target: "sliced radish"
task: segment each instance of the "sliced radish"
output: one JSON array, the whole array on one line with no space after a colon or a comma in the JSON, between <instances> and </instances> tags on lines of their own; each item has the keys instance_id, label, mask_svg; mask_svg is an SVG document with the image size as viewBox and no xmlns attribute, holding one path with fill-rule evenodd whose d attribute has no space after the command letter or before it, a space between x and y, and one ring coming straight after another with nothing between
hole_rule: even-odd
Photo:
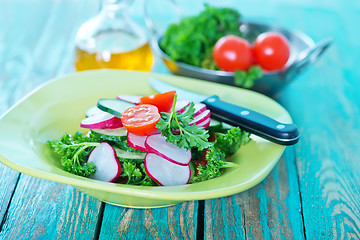
<instances>
[{"instance_id":1,"label":"sliced radish","mask_svg":"<svg viewBox=\"0 0 360 240\"><path fill-rule=\"evenodd\" d=\"M120 118L122 113L127 109L130 107L136 106L132 103L131 103L117 99L99 99L97 105L98 108L103 111L111 114Z\"/></svg>"},{"instance_id":2,"label":"sliced radish","mask_svg":"<svg viewBox=\"0 0 360 240\"><path fill-rule=\"evenodd\" d=\"M95 147L90 154L87 163L93 162L96 167L96 173L89 177L91 178L103 181L112 182L114 181L120 176L121 172L121 166L117 158L116 153L113 147L111 147L108 143L104 142L102 142L99 146Z\"/></svg>"},{"instance_id":3,"label":"sliced radish","mask_svg":"<svg viewBox=\"0 0 360 240\"><path fill-rule=\"evenodd\" d=\"M100 110L97 106L93 106L91 107L85 111L86 118L87 117L88 117L104 113L104 111Z\"/></svg>"},{"instance_id":4,"label":"sliced radish","mask_svg":"<svg viewBox=\"0 0 360 240\"><path fill-rule=\"evenodd\" d=\"M208 129L211 121L211 118L210 117L208 118L204 121L198 124L195 124L199 127L204 127L206 131Z\"/></svg>"},{"instance_id":5,"label":"sliced radish","mask_svg":"<svg viewBox=\"0 0 360 240\"><path fill-rule=\"evenodd\" d=\"M117 99L122 100L127 102L132 103L136 105L140 104L140 98L143 96L129 95L119 95L118 94Z\"/></svg>"},{"instance_id":6,"label":"sliced radish","mask_svg":"<svg viewBox=\"0 0 360 240\"><path fill-rule=\"evenodd\" d=\"M207 108L205 104L201 103L195 103L194 106L195 109L194 116L195 117L199 115L205 111L206 109L207 111ZM181 113L184 112L185 109L184 109L187 105L182 108L176 111Z\"/></svg>"},{"instance_id":7,"label":"sliced radish","mask_svg":"<svg viewBox=\"0 0 360 240\"><path fill-rule=\"evenodd\" d=\"M148 136L140 136L133 134L129 132L127 134L127 142L129 145L129 146L133 148L141 151L148 152L148 151L145 145L145 141L147 137Z\"/></svg>"},{"instance_id":8,"label":"sliced radish","mask_svg":"<svg viewBox=\"0 0 360 240\"><path fill-rule=\"evenodd\" d=\"M183 166L173 163L164 158L153 153L148 153L145 157L145 161L144 161L146 173L148 174L148 176L159 184L163 186L183 185L188 183L191 175L191 171L189 165Z\"/></svg>"},{"instance_id":9,"label":"sliced radish","mask_svg":"<svg viewBox=\"0 0 360 240\"><path fill-rule=\"evenodd\" d=\"M99 114L83 119L80 124L81 127L91 129L109 129L118 128L123 126L120 118L104 112L104 113Z\"/></svg>"},{"instance_id":10,"label":"sliced radish","mask_svg":"<svg viewBox=\"0 0 360 240\"><path fill-rule=\"evenodd\" d=\"M183 100L178 100L175 105L175 111L178 112L183 112L185 107L191 103L187 100L185 100L181 99Z\"/></svg>"},{"instance_id":11,"label":"sliced radish","mask_svg":"<svg viewBox=\"0 0 360 240\"><path fill-rule=\"evenodd\" d=\"M209 116L208 118L206 118L202 121L199 123L193 123L189 125L191 125L196 124L198 128L199 127L204 127L206 131L208 129L210 125L211 119ZM180 130L178 129L171 131L175 134L180 134Z\"/></svg>"},{"instance_id":12,"label":"sliced radish","mask_svg":"<svg viewBox=\"0 0 360 240\"><path fill-rule=\"evenodd\" d=\"M199 115L205 111L206 109L207 111L207 108L205 104L201 103L195 103L194 106L195 110L194 117L198 116Z\"/></svg>"},{"instance_id":13,"label":"sliced radish","mask_svg":"<svg viewBox=\"0 0 360 240\"><path fill-rule=\"evenodd\" d=\"M145 146L148 152L154 153L174 163L181 165L188 165L191 159L191 151L184 148L180 148L175 145L171 143L167 142L165 137L161 136L161 134L155 134L147 137L145 142Z\"/></svg>"},{"instance_id":14,"label":"sliced radish","mask_svg":"<svg viewBox=\"0 0 360 240\"><path fill-rule=\"evenodd\" d=\"M195 124L197 125L201 123L209 118L210 118L210 110L205 110L205 111L198 115L199 116L194 117L193 121L190 122L189 125Z\"/></svg>"}]
</instances>

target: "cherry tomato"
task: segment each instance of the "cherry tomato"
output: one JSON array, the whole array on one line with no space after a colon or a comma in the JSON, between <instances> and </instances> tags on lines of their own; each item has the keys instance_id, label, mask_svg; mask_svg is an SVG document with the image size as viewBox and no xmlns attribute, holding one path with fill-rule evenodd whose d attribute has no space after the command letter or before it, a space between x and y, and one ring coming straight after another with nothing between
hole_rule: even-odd
<instances>
[{"instance_id":1,"label":"cherry tomato","mask_svg":"<svg viewBox=\"0 0 360 240\"><path fill-rule=\"evenodd\" d=\"M290 48L289 43L285 36L279 33L273 32L267 32L259 35L255 40L253 49L255 57L257 62L263 69L268 70L279 70L283 68L287 62L289 58L290 54Z\"/></svg>"},{"instance_id":2,"label":"cherry tomato","mask_svg":"<svg viewBox=\"0 0 360 240\"><path fill-rule=\"evenodd\" d=\"M228 35L219 39L216 43L213 50L213 57L215 62L220 69L227 71L233 72L237 70L242 70L247 71L252 64L253 60L253 56L251 46L249 42L243 38L232 35Z\"/></svg>"},{"instance_id":3,"label":"cherry tomato","mask_svg":"<svg viewBox=\"0 0 360 240\"><path fill-rule=\"evenodd\" d=\"M173 104L174 96L176 92L177 91L168 91L170 92L161 93L149 96L142 97L140 100L140 104L149 104L153 105L157 107L159 112L170 112L171 109Z\"/></svg>"},{"instance_id":4,"label":"cherry tomato","mask_svg":"<svg viewBox=\"0 0 360 240\"><path fill-rule=\"evenodd\" d=\"M157 131L156 124L159 121L160 115L156 106L148 104L142 104L129 108L121 115L121 119L124 127L130 132L136 135L142 136L146 136L151 134Z\"/></svg>"}]
</instances>

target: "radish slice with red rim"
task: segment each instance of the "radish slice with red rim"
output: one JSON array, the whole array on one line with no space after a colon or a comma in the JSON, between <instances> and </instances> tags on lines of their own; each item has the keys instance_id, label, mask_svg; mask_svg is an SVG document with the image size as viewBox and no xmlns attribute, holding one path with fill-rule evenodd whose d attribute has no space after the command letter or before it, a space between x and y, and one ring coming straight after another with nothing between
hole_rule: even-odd
<instances>
[{"instance_id":1,"label":"radish slice with red rim","mask_svg":"<svg viewBox=\"0 0 360 240\"><path fill-rule=\"evenodd\" d=\"M159 184L163 186L168 186L183 185L188 183L191 175L191 171L189 165L184 166L173 163L162 157L156 154L152 153L148 153L145 157L144 166L145 164L145 170L148 176Z\"/></svg>"},{"instance_id":2,"label":"radish slice with red rim","mask_svg":"<svg viewBox=\"0 0 360 240\"><path fill-rule=\"evenodd\" d=\"M183 100L178 100L175 105L175 109L173 109L177 112L183 112L185 107L189 105L190 103L190 101L182 99Z\"/></svg>"},{"instance_id":3,"label":"radish slice with red rim","mask_svg":"<svg viewBox=\"0 0 360 240\"><path fill-rule=\"evenodd\" d=\"M185 148L180 148L173 144L165 141L167 139L159 134L155 134L147 137L145 142L145 146L148 152L154 153L170 161L171 162L181 165L188 165L191 159L192 154L190 150L186 150Z\"/></svg>"},{"instance_id":4,"label":"radish slice with red rim","mask_svg":"<svg viewBox=\"0 0 360 240\"><path fill-rule=\"evenodd\" d=\"M82 120L80 124L81 127L91 129L111 129L118 128L123 126L120 118L117 117L107 113L103 112L103 113L91 116Z\"/></svg>"},{"instance_id":5,"label":"radish slice with red rim","mask_svg":"<svg viewBox=\"0 0 360 240\"><path fill-rule=\"evenodd\" d=\"M107 143L102 141L99 146L95 147L90 154L87 162L89 163L92 162L96 166L96 170L95 174L91 175L90 178L103 181L112 182L116 181L119 176L120 176L121 172L121 166L117 158L114 148Z\"/></svg>"},{"instance_id":6,"label":"radish slice with red rim","mask_svg":"<svg viewBox=\"0 0 360 240\"><path fill-rule=\"evenodd\" d=\"M195 111L194 112L194 117L198 116L199 115L205 111L206 109L207 111L207 108L205 104L201 103L195 103L194 106ZM181 108L178 110L177 111L175 106L175 111L180 112L180 113L184 112L185 108L188 104L187 105L182 108Z\"/></svg>"},{"instance_id":7,"label":"radish slice with red rim","mask_svg":"<svg viewBox=\"0 0 360 240\"><path fill-rule=\"evenodd\" d=\"M204 111L200 114L195 117L194 117L193 121L190 122L189 125L195 124L197 125L208 119L210 116L210 110L206 110Z\"/></svg>"},{"instance_id":8,"label":"radish slice with red rim","mask_svg":"<svg viewBox=\"0 0 360 240\"><path fill-rule=\"evenodd\" d=\"M148 136L140 136L133 134L129 132L127 134L127 143L128 143L130 147L134 148L134 149L146 152L148 152L148 151L145 145L145 141Z\"/></svg>"},{"instance_id":9,"label":"radish slice with red rim","mask_svg":"<svg viewBox=\"0 0 360 240\"><path fill-rule=\"evenodd\" d=\"M195 110L194 117L198 116L199 115L205 111L206 109L207 111L207 108L205 104L201 103L195 103L194 106Z\"/></svg>"},{"instance_id":10,"label":"radish slice with red rim","mask_svg":"<svg viewBox=\"0 0 360 240\"><path fill-rule=\"evenodd\" d=\"M85 112L86 117L90 117L96 115L104 113L104 111L100 110L97 106L93 106L89 108L88 108Z\"/></svg>"},{"instance_id":11,"label":"radish slice with red rim","mask_svg":"<svg viewBox=\"0 0 360 240\"><path fill-rule=\"evenodd\" d=\"M204 127L204 128L206 131L209 127L211 120L210 116L209 118L199 124L195 124L199 127Z\"/></svg>"},{"instance_id":12,"label":"radish slice with red rim","mask_svg":"<svg viewBox=\"0 0 360 240\"><path fill-rule=\"evenodd\" d=\"M140 104L140 98L143 96L129 95L118 95L116 98L120 100L135 104L136 105Z\"/></svg>"}]
</instances>

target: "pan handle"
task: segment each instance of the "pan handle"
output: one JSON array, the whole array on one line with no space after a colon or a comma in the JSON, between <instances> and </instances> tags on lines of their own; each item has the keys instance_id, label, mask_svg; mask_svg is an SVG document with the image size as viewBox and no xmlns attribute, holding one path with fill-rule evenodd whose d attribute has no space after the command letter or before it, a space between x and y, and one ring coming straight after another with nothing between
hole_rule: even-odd
<instances>
[{"instance_id":1,"label":"pan handle","mask_svg":"<svg viewBox=\"0 0 360 240\"><path fill-rule=\"evenodd\" d=\"M154 3L154 0L150 1L151 0L146 0L144 4L144 15L145 23L150 31L151 37L152 39L159 37L159 29L156 25L152 18L150 16L149 4L150 5ZM183 19L184 15L183 11L181 8L178 3L174 0L166 0L171 3L172 6L181 19L182 17ZM162 2L165 0L159 0Z\"/></svg>"},{"instance_id":2,"label":"pan handle","mask_svg":"<svg viewBox=\"0 0 360 240\"><path fill-rule=\"evenodd\" d=\"M319 42L313 47L308 48L302 51L294 62L284 71L284 75L285 79L289 80L294 78L297 74L301 73L307 66L315 62L330 45L332 42L332 38L327 38Z\"/></svg>"}]
</instances>

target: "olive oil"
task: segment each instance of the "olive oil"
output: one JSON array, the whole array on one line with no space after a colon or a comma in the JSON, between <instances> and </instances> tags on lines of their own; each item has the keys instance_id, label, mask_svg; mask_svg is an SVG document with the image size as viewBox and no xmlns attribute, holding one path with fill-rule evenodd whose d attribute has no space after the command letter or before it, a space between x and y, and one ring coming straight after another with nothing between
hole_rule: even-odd
<instances>
[{"instance_id":1,"label":"olive oil","mask_svg":"<svg viewBox=\"0 0 360 240\"><path fill-rule=\"evenodd\" d=\"M76 71L81 71L93 69L109 68L110 69L124 69L128 70L149 71L151 70L154 60L149 44L145 42L145 44L135 49L129 51L121 52L112 52L108 51L90 52L77 47L75 51L75 65Z\"/></svg>"},{"instance_id":2,"label":"olive oil","mask_svg":"<svg viewBox=\"0 0 360 240\"><path fill-rule=\"evenodd\" d=\"M101 9L98 15L87 21L79 28L75 41L75 69L78 71L106 68L145 71L150 71L152 67L154 60L148 41L147 35L141 25L131 19L127 14L129 8L133 0L102 0Z\"/></svg>"}]
</instances>

